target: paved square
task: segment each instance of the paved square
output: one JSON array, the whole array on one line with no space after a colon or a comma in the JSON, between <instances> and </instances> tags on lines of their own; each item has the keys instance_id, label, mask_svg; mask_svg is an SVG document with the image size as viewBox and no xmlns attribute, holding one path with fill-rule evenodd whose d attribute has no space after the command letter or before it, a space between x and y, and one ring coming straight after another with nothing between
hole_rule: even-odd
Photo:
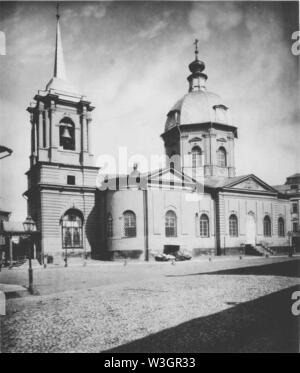
<instances>
[{"instance_id":1,"label":"paved square","mask_svg":"<svg viewBox=\"0 0 300 373\"><path fill-rule=\"evenodd\" d=\"M281 351L299 351L299 318L291 314L291 294L300 287L299 270L300 260L295 258L291 260L284 258L248 259L228 258L222 259L216 258L212 263L207 260L197 260L173 264L167 263L103 263L86 267L52 268L35 270L34 275L36 290L40 295L16 298L7 300L7 314L2 321L2 352L99 352L109 350L135 352L213 352L256 351L260 352ZM26 286L27 276L26 269L0 272L0 283L15 283Z\"/></svg>"}]
</instances>

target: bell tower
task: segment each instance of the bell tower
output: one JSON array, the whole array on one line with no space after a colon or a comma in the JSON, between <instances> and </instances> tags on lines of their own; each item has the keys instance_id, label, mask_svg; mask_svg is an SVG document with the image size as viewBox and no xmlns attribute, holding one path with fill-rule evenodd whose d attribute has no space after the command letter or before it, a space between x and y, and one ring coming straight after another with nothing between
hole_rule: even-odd
<instances>
[{"instance_id":1,"label":"bell tower","mask_svg":"<svg viewBox=\"0 0 300 373\"><path fill-rule=\"evenodd\" d=\"M63 52L60 24L60 16L57 9L55 53L53 76L46 86L45 90L39 90L27 110L30 114L31 134L30 168L27 173L28 179L28 189L25 193L28 199L28 213L36 222L41 235L40 249L38 254L42 257L51 256L57 258L67 254L73 256L90 254L96 244L96 219L94 211L96 187L96 177L99 169L93 166L93 156L90 145L91 124L92 120L91 113L94 108L86 97L78 92L69 80L67 76ZM81 228L80 232L76 229L76 244L71 240L66 241L62 227L62 222L67 220L66 216L71 209L80 222ZM68 236L71 230L67 228ZM66 224L72 225L71 221Z\"/></svg>"},{"instance_id":2,"label":"bell tower","mask_svg":"<svg viewBox=\"0 0 300 373\"><path fill-rule=\"evenodd\" d=\"M47 85L45 90L39 90L30 106L27 110L30 114L31 130L31 152L30 161L31 167L39 162L55 162L66 163L76 165L91 165L93 161L93 156L90 151L90 133L89 128L91 124L91 113L94 108L84 95L79 94L75 88L70 82L67 77L63 53L59 17L57 13L56 38L54 69L53 76Z\"/></svg>"}]
</instances>

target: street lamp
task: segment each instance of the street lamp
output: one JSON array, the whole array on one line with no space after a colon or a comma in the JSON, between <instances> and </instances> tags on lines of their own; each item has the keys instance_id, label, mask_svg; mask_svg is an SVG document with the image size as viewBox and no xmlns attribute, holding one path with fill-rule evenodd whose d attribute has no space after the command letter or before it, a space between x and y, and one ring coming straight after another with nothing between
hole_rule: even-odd
<instances>
[{"instance_id":1,"label":"street lamp","mask_svg":"<svg viewBox=\"0 0 300 373\"><path fill-rule=\"evenodd\" d=\"M31 217L32 216L28 216L24 222L23 221L23 225L25 232L32 232L36 230L36 225L34 221Z\"/></svg>"},{"instance_id":2,"label":"street lamp","mask_svg":"<svg viewBox=\"0 0 300 373\"><path fill-rule=\"evenodd\" d=\"M33 278L32 259L32 243L31 236L34 231L36 231L36 225L33 219L32 219L29 215L23 223L24 231L29 234L29 271L28 269L29 277L29 291L32 295L33 293Z\"/></svg>"}]
</instances>

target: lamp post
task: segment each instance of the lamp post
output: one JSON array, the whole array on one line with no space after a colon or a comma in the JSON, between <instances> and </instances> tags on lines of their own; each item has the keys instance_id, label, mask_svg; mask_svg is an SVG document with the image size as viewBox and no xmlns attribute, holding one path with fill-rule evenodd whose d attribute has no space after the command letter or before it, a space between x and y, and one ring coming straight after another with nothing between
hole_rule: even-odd
<instances>
[{"instance_id":1,"label":"lamp post","mask_svg":"<svg viewBox=\"0 0 300 373\"><path fill-rule=\"evenodd\" d=\"M29 267L28 271L29 277L29 291L32 295L33 293L33 278L32 259L32 241L31 236L32 238L32 234L36 229L36 225L32 218L29 215L23 223L24 229L24 230L29 236Z\"/></svg>"},{"instance_id":2,"label":"lamp post","mask_svg":"<svg viewBox=\"0 0 300 373\"><path fill-rule=\"evenodd\" d=\"M293 252L292 241L293 232L292 231L288 231L287 234L289 238L289 251L288 256L291 257L292 257Z\"/></svg>"}]
</instances>

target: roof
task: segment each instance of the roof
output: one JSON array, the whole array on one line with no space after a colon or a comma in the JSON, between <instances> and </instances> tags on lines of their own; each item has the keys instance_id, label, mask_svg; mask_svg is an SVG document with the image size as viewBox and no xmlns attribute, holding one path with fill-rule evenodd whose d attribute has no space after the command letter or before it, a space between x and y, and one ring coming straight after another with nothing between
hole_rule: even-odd
<instances>
[{"instance_id":1,"label":"roof","mask_svg":"<svg viewBox=\"0 0 300 373\"><path fill-rule=\"evenodd\" d=\"M300 177L300 173L296 173L292 175L287 177L288 178Z\"/></svg>"},{"instance_id":2,"label":"roof","mask_svg":"<svg viewBox=\"0 0 300 373\"><path fill-rule=\"evenodd\" d=\"M276 185L272 187L282 193L284 193L289 190L290 190L290 185L285 184L283 185Z\"/></svg>"},{"instance_id":3,"label":"roof","mask_svg":"<svg viewBox=\"0 0 300 373\"><path fill-rule=\"evenodd\" d=\"M273 187L269 185L259 178L253 174L244 175L233 177L226 177L222 178L218 177L209 177L204 179L204 183L205 187L213 189L221 189L225 188L241 190L245 190L248 192L260 192L267 193L278 194L278 191Z\"/></svg>"},{"instance_id":4,"label":"roof","mask_svg":"<svg viewBox=\"0 0 300 373\"><path fill-rule=\"evenodd\" d=\"M246 175L245 175L233 177L211 177L205 178L205 186L213 188L221 188L233 183L241 181L248 177L250 177L250 174Z\"/></svg>"},{"instance_id":5,"label":"roof","mask_svg":"<svg viewBox=\"0 0 300 373\"><path fill-rule=\"evenodd\" d=\"M157 187L162 188L167 187L173 189L173 187L179 188L183 188L194 189L201 184L196 181L196 180L185 174L174 169L166 168L157 170L145 173L140 173L134 170L131 174L123 175L104 175L98 176L97 185L99 190L116 190L132 188L134 189L138 188L144 190L151 186L152 187Z\"/></svg>"},{"instance_id":6,"label":"roof","mask_svg":"<svg viewBox=\"0 0 300 373\"><path fill-rule=\"evenodd\" d=\"M169 112L165 127L165 131L166 131L178 124L182 125L204 123L211 122L215 122L227 125L231 125L231 118L227 106L219 95L205 90L198 91L192 91L185 95L179 100L176 103ZM177 112L180 114L178 118L176 118L171 114ZM217 113L215 109L216 107L220 107L222 109Z\"/></svg>"},{"instance_id":7,"label":"roof","mask_svg":"<svg viewBox=\"0 0 300 373\"><path fill-rule=\"evenodd\" d=\"M139 189L144 190L150 187L158 187L161 189L188 189L192 191L204 192L205 191L209 193L213 190L225 190L229 191L278 195L278 191L253 174L244 175L233 177L207 177L202 181L200 182L181 172L168 168L166 168L151 172L142 174L137 174L136 171L128 175L116 175L109 177L105 177L102 174L102 180L99 180L98 185L99 190L104 190Z\"/></svg>"},{"instance_id":8,"label":"roof","mask_svg":"<svg viewBox=\"0 0 300 373\"><path fill-rule=\"evenodd\" d=\"M6 152L11 153L12 153L12 150L11 149L4 146L0 145L0 153Z\"/></svg>"},{"instance_id":9,"label":"roof","mask_svg":"<svg viewBox=\"0 0 300 373\"><path fill-rule=\"evenodd\" d=\"M289 184L280 185L276 185L272 187L277 190L279 193L287 195L289 197L295 197L300 195L300 187L298 188L291 188L292 184L293 183L289 183Z\"/></svg>"},{"instance_id":10,"label":"roof","mask_svg":"<svg viewBox=\"0 0 300 373\"><path fill-rule=\"evenodd\" d=\"M7 147L0 145L0 159L2 159L9 156L13 153L13 150Z\"/></svg>"},{"instance_id":11,"label":"roof","mask_svg":"<svg viewBox=\"0 0 300 373\"><path fill-rule=\"evenodd\" d=\"M11 212L1 208L0 206L0 214L11 214Z\"/></svg>"},{"instance_id":12,"label":"roof","mask_svg":"<svg viewBox=\"0 0 300 373\"><path fill-rule=\"evenodd\" d=\"M3 221L2 224L2 228L4 232L20 233L20 232L25 234L24 227L22 222L10 221Z\"/></svg>"}]
</instances>

